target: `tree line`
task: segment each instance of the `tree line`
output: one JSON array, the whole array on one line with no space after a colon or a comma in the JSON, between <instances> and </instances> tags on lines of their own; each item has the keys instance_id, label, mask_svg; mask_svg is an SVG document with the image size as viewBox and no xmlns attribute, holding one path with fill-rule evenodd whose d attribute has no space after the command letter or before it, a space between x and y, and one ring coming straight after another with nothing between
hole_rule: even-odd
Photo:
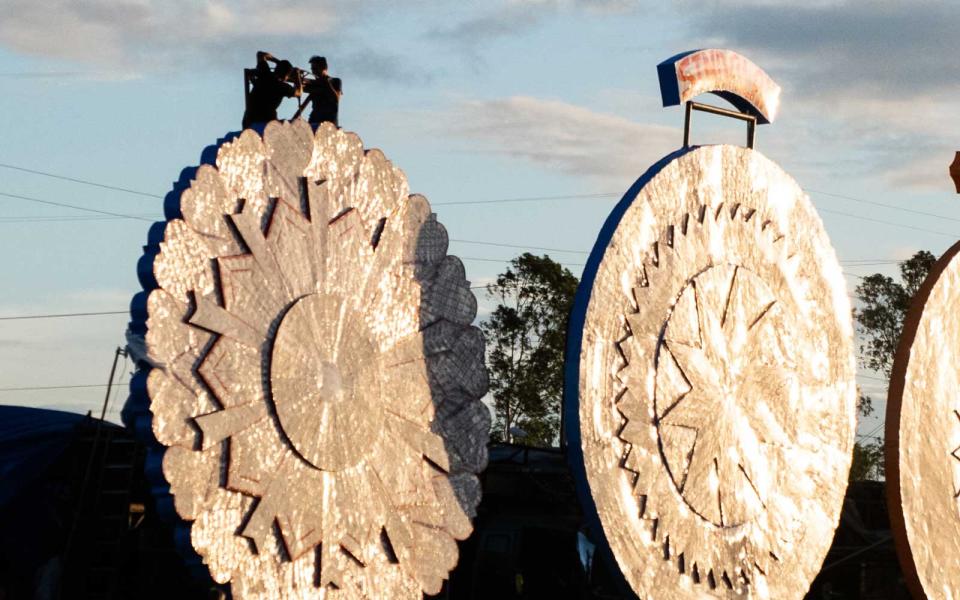
<instances>
[{"instance_id":1,"label":"tree line","mask_svg":"<svg viewBox=\"0 0 960 600\"><path fill-rule=\"evenodd\" d=\"M487 341L487 362L491 378L490 392L495 415L491 432L492 441L540 447L559 446L565 346L568 321L578 283L572 272L548 256L525 253L511 260L506 270L486 287L487 298L497 301L497 306L481 325ZM861 366L889 377L902 326L911 301L937 258L928 251L920 251L899 265L899 279L876 273L863 278L854 290L859 306L853 312L859 343L859 362ZM884 475L882 427L879 435L856 439L850 480L882 479ZM857 407L858 417L867 417L875 411L872 396L859 393Z\"/></svg>"}]
</instances>

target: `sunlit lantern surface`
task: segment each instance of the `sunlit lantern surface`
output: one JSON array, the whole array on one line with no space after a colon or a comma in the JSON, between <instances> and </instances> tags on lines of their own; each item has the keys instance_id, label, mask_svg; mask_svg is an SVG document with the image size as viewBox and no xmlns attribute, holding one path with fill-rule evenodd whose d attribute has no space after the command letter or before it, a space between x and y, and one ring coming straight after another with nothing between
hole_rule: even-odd
<instances>
[{"instance_id":1,"label":"sunlit lantern surface","mask_svg":"<svg viewBox=\"0 0 960 600\"><path fill-rule=\"evenodd\" d=\"M658 65L658 69L663 105L668 106L680 105L703 93L713 93L727 100L744 113L755 116L759 123L773 123L779 109L781 88L757 65L745 57L733 51L721 49L704 49L679 54Z\"/></svg>"},{"instance_id":2,"label":"sunlit lantern surface","mask_svg":"<svg viewBox=\"0 0 960 600\"><path fill-rule=\"evenodd\" d=\"M640 598L803 598L830 547L843 502L854 440L856 391L850 307L840 267L814 208L795 181L776 165L754 150L731 146L684 148L656 164L634 184L610 215L589 258L575 302L568 345L565 406L572 467L586 512L597 520L610 554L630 586Z\"/></svg>"},{"instance_id":3,"label":"sunlit lantern surface","mask_svg":"<svg viewBox=\"0 0 960 600\"><path fill-rule=\"evenodd\" d=\"M960 398L957 393L960 388L960 317L960 244L956 244L940 258L915 296L903 327L891 375L886 418L886 480L890 518L898 555L907 582L915 598L960 599Z\"/></svg>"},{"instance_id":4,"label":"sunlit lantern surface","mask_svg":"<svg viewBox=\"0 0 960 600\"><path fill-rule=\"evenodd\" d=\"M476 474L486 466L490 415L480 399L488 390L481 333L472 325L477 307L459 258L447 255L448 236L423 196L409 195L405 176L377 150L364 151L360 138L325 123L314 132L307 124L271 122L261 134L248 130L205 152L203 166L187 170L167 202L168 220L154 227L140 270L146 291L134 299L134 329L144 330L149 368L135 380L126 418L155 437L156 482L166 482L187 538L217 583L230 583L233 598L417 598L438 591L459 557L456 542L469 536L481 492Z\"/></svg>"}]
</instances>

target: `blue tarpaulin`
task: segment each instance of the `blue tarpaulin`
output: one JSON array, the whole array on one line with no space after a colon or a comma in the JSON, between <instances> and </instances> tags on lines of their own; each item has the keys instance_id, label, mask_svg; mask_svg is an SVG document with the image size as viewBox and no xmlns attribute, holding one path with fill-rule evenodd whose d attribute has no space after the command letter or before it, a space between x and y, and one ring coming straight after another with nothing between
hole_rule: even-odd
<instances>
[{"instance_id":1,"label":"blue tarpaulin","mask_svg":"<svg viewBox=\"0 0 960 600\"><path fill-rule=\"evenodd\" d=\"M85 415L54 410L0 405L0 511L24 489L28 486L62 455L74 436L78 423L86 419Z\"/></svg>"}]
</instances>

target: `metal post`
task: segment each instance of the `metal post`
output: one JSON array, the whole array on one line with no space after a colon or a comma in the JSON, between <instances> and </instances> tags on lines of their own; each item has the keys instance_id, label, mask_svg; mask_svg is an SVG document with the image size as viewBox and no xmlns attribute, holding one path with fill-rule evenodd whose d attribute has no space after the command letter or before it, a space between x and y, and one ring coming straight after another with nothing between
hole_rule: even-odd
<instances>
[{"instance_id":1,"label":"metal post","mask_svg":"<svg viewBox=\"0 0 960 600\"><path fill-rule=\"evenodd\" d=\"M114 378L119 358L122 355L126 356L125 350L117 346L111 368L105 396L100 418L96 424L93 438L87 463L76 504L76 512L64 545L63 556L65 561L69 561L73 543L78 527L80 518L84 509L84 501L89 483L106 413L108 406Z\"/></svg>"},{"instance_id":2,"label":"metal post","mask_svg":"<svg viewBox=\"0 0 960 600\"><path fill-rule=\"evenodd\" d=\"M122 355L126 356L126 353L123 348L117 346L108 381L107 389L101 412L100 420L101 422L105 419L115 374L119 358ZM99 425L98 427L98 433L99 431Z\"/></svg>"},{"instance_id":3,"label":"metal post","mask_svg":"<svg viewBox=\"0 0 960 600\"><path fill-rule=\"evenodd\" d=\"M692 101L686 102L683 147L689 147L689 143L691 123L691 114L693 110L699 111L740 120L747 122L747 142L746 147L753 149L755 144L755 133L757 120L755 116Z\"/></svg>"}]
</instances>

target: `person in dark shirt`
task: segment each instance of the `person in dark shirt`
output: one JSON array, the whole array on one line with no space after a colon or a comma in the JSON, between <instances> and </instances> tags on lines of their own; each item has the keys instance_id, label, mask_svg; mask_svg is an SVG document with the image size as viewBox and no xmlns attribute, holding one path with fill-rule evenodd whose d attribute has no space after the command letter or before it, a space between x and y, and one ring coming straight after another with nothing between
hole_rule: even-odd
<instances>
[{"instance_id":1,"label":"person in dark shirt","mask_svg":"<svg viewBox=\"0 0 960 600\"><path fill-rule=\"evenodd\" d=\"M338 78L330 78L327 72L328 66L325 57L315 56L310 59L311 70L314 78L305 82L304 89L308 94L304 107L308 104L312 107L307 121L316 126L323 122L330 122L338 126L338 114L339 100L342 93L342 81ZM299 115L303 107L301 107L294 119Z\"/></svg>"},{"instance_id":2,"label":"person in dark shirt","mask_svg":"<svg viewBox=\"0 0 960 600\"><path fill-rule=\"evenodd\" d=\"M255 69L247 71L250 88L246 98L246 108L242 123L244 130L255 123L262 123L277 119L277 110L283 99L300 95L300 87L291 82L298 78L298 73L289 61L276 59L267 52L259 51L257 55L257 65ZM271 70L267 61L276 62L276 67Z\"/></svg>"}]
</instances>

